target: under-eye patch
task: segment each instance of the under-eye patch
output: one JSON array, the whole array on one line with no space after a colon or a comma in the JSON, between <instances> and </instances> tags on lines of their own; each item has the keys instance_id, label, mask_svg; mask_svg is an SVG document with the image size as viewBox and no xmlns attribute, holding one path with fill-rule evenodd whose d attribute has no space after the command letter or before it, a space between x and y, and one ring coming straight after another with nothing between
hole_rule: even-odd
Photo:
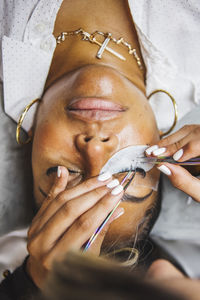
<instances>
[{"instance_id":1,"label":"under-eye patch","mask_svg":"<svg viewBox=\"0 0 200 300\"><path fill-rule=\"evenodd\" d=\"M154 162L152 159L149 163L144 153L148 146L146 145L137 145L135 146L129 146L120 150L113 155L106 163L101 170L100 173L108 172L113 175L125 172L140 170L139 176L135 176L132 186L139 186L146 187L152 189L156 191L158 187L158 177L153 168L154 166Z\"/></svg>"}]
</instances>

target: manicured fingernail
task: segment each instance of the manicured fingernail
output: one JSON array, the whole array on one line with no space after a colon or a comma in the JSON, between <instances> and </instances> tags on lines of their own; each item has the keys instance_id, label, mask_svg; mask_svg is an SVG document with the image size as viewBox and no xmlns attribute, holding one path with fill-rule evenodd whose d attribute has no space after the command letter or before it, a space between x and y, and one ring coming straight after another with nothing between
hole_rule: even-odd
<instances>
[{"instance_id":1,"label":"manicured fingernail","mask_svg":"<svg viewBox=\"0 0 200 300\"><path fill-rule=\"evenodd\" d=\"M158 148L158 149L153 151L153 155L156 156L158 156L166 152L166 148L164 147L162 148Z\"/></svg>"},{"instance_id":2,"label":"manicured fingernail","mask_svg":"<svg viewBox=\"0 0 200 300\"><path fill-rule=\"evenodd\" d=\"M178 150L173 156L173 158L176 162L177 161L182 157L183 153L183 149Z\"/></svg>"},{"instance_id":3,"label":"manicured fingernail","mask_svg":"<svg viewBox=\"0 0 200 300\"><path fill-rule=\"evenodd\" d=\"M116 195L120 194L123 190L123 186L121 185L119 185L113 189L111 193L112 195Z\"/></svg>"},{"instance_id":4,"label":"manicured fingernail","mask_svg":"<svg viewBox=\"0 0 200 300\"><path fill-rule=\"evenodd\" d=\"M57 171L57 177L60 178L61 174L61 170L60 166L58 166Z\"/></svg>"},{"instance_id":5,"label":"manicured fingernail","mask_svg":"<svg viewBox=\"0 0 200 300\"><path fill-rule=\"evenodd\" d=\"M149 155L151 155L153 151L159 148L158 145L154 145L150 147L145 150L145 152Z\"/></svg>"},{"instance_id":6,"label":"manicured fingernail","mask_svg":"<svg viewBox=\"0 0 200 300\"><path fill-rule=\"evenodd\" d=\"M110 188L110 189L115 187L119 185L119 180L117 179L115 179L113 180L107 184L107 187Z\"/></svg>"},{"instance_id":7,"label":"manicured fingernail","mask_svg":"<svg viewBox=\"0 0 200 300\"><path fill-rule=\"evenodd\" d=\"M114 219L115 220L124 214L124 208L121 208L121 210L118 214L118 215L115 216Z\"/></svg>"},{"instance_id":8,"label":"manicured fingernail","mask_svg":"<svg viewBox=\"0 0 200 300\"><path fill-rule=\"evenodd\" d=\"M167 166L163 165L162 165L158 167L157 168L166 175L169 176L172 174L170 170Z\"/></svg>"},{"instance_id":9,"label":"manicured fingernail","mask_svg":"<svg viewBox=\"0 0 200 300\"><path fill-rule=\"evenodd\" d=\"M111 178L112 176L109 172L105 172L105 173L99 175L98 178L99 181L105 181Z\"/></svg>"}]
</instances>

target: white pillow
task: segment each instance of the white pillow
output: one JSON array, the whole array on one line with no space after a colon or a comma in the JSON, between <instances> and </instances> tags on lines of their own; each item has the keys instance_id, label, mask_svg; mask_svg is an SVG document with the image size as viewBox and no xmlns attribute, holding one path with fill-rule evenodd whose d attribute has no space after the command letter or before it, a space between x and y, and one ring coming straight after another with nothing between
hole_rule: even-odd
<instances>
[{"instance_id":1,"label":"white pillow","mask_svg":"<svg viewBox=\"0 0 200 300\"><path fill-rule=\"evenodd\" d=\"M19 146L15 140L16 123L5 114L3 104L2 85L0 82L0 158L1 156L0 163L0 236L10 231L18 228L22 228L28 224L32 218L34 205L32 194L32 182L31 161L30 157L31 145L25 146Z\"/></svg>"}]
</instances>

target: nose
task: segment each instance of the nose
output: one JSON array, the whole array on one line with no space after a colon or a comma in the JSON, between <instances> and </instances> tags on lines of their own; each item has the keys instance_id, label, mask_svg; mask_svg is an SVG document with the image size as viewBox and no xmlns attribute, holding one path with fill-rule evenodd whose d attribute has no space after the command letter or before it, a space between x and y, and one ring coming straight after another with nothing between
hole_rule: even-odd
<instances>
[{"instance_id":1,"label":"nose","mask_svg":"<svg viewBox=\"0 0 200 300\"><path fill-rule=\"evenodd\" d=\"M111 135L102 137L97 135L90 136L83 134L81 134L76 137L76 145L77 149L81 154L82 160L83 158L83 163L85 168L86 178L98 175L101 169L106 162L111 156L111 155L117 151L118 146L119 142L117 136L112 134Z\"/></svg>"}]
</instances>

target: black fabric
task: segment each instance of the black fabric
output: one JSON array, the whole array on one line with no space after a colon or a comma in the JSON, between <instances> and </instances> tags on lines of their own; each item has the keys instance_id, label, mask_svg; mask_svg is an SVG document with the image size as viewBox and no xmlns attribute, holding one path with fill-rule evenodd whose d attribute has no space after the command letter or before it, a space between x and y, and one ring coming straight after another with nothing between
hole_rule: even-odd
<instances>
[{"instance_id":1,"label":"black fabric","mask_svg":"<svg viewBox=\"0 0 200 300\"><path fill-rule=\"evenodd\" d=\"M14 271L14 272L4 279L0 285L0 299L3 300L26 300L37 299L35 295L39 295L39 290L28 275L25 269L27 258L26 259L23 264Z\"/></svg>"}]
</instances>

